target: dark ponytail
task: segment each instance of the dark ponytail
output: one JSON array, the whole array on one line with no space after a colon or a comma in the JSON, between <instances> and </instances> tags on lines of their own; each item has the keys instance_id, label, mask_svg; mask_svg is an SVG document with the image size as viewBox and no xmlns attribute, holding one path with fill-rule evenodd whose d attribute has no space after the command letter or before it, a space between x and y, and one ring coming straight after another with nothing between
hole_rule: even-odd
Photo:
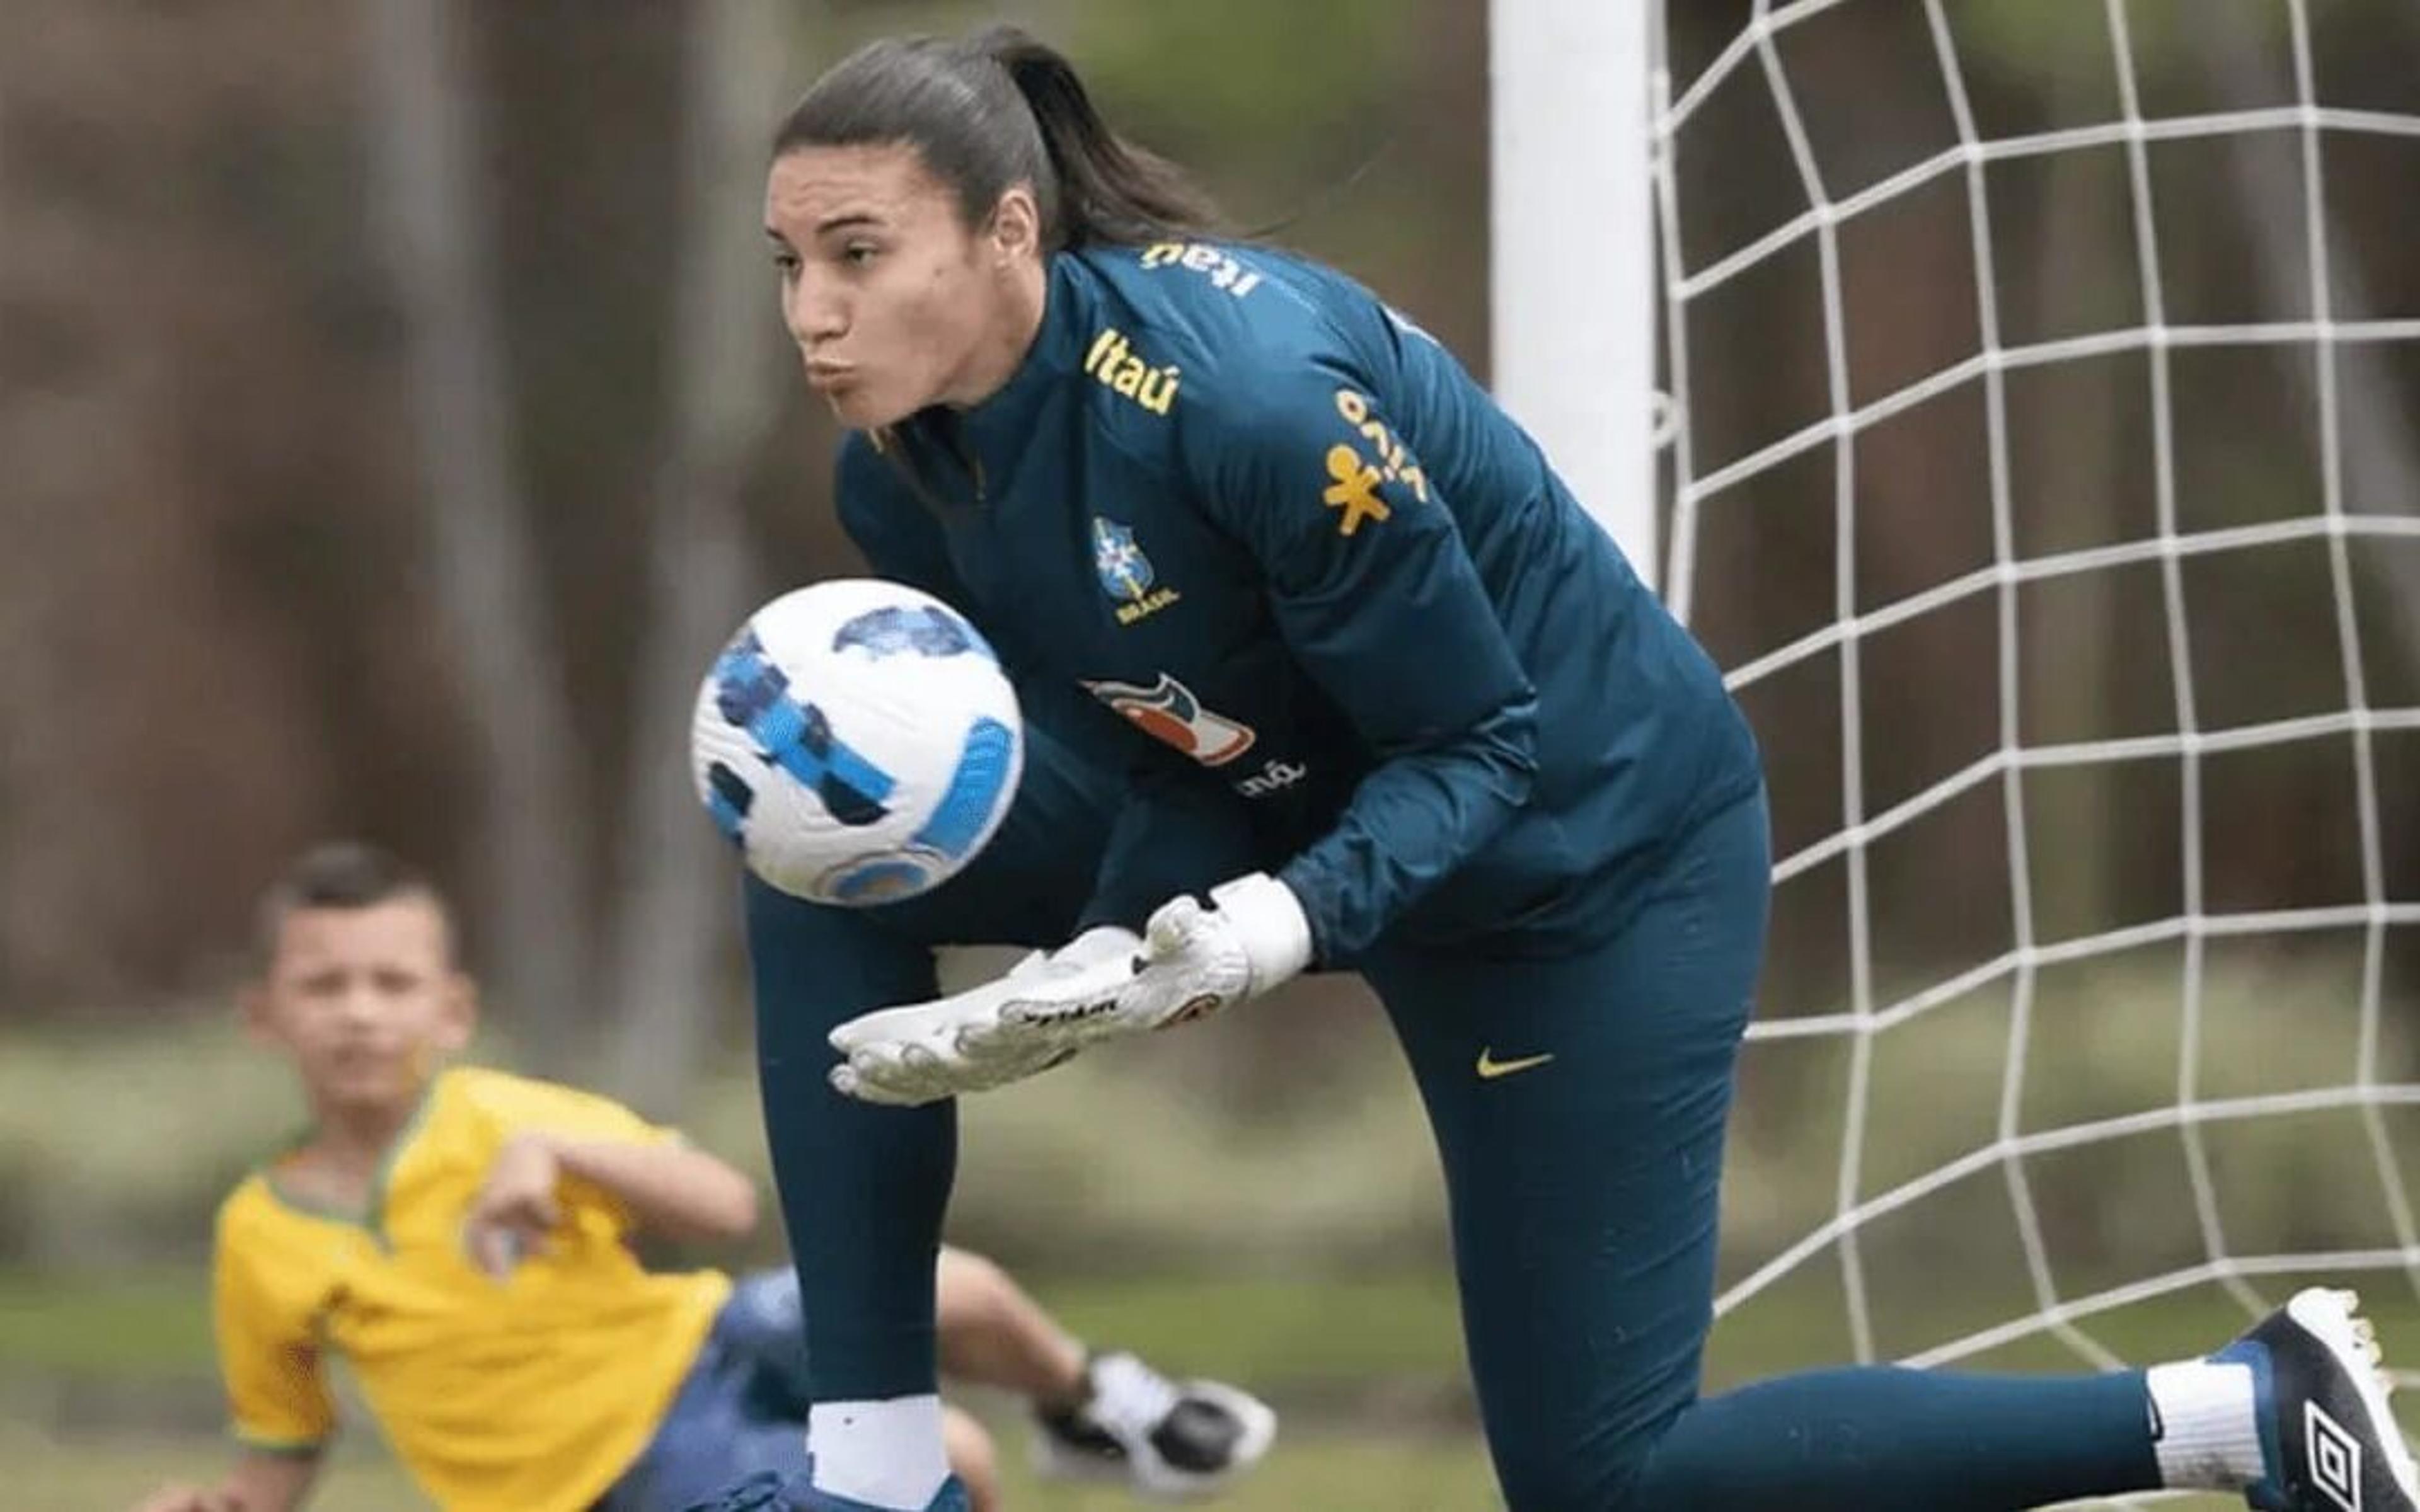
<instances>
[{"instance_id":1,"label":"dark ponytail","mask_svg":"<svg viewBox=\"0 0 2420 1512\"><path fill-rule=\"evenodd\" d=\"M1209 197L1180 166L1113 133L1102 119L1076 70L1064 55L1014 26L997 26L978 36L975 43L1006 70L1035 119L1058 183L1060 244L1140 245L1217 234L1221 219Z\"/></svg>"},{"instance_id":2,"label":"dark ponytail","mask_svg":"<svg viewBox=\"0 0 2420 1512\"><path fill-rule=\"evenodd\" d=\"M985 224L1004 192L1020 182L1031 185L1040 209L1044 245L1050 251L1094 244L1136 245L1217 235L1221 223L1213 204L1180 167L1119 137L1103 122L1078 75L1063 55L1018 28L998 25L966 39L885 39L862 48L824 74L784 120L774 140L774 157L804 147L905 144L916 147L928 170L952 189L970 227Z\"/></svg>"}]
</instances>

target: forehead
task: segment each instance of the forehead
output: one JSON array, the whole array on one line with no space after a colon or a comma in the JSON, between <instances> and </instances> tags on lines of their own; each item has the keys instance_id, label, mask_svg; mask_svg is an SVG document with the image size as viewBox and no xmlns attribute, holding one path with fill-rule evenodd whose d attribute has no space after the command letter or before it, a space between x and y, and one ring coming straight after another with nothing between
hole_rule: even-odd
<instances>
[{"instance_id":1,"label":"forehead","mask_svg":"<svg viewBox=\"0 0 2420 1512\"><path fill-rule=\"evenodd\" d=\"M363 907L299 907L286 915L277 931L274 965L285 968L354 963L383 962L442 968L451 957L451 942L445 916L435 901L423 894L405 894Z\"/></svg>"},{"instance_id":2,"label":"forehead","mask_svg":"<svg viewBox=\"0 0 2420 1512\"><path fill-rule=\"evenodd\" d=\"M795 147L776 160L768 172L766 210L768 228L795 235L814 235L827 221L861 216L887 223L908 220L949 208L948 191L930 172L917 147L902 144Z\"/></svg>"}]
</instances>

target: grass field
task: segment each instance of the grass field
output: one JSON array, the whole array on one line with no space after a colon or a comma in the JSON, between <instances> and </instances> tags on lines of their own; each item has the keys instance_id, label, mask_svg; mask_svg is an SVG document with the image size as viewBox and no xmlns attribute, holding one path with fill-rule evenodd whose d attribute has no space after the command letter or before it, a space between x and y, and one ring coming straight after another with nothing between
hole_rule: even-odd
<instances>
[{"instance_id":1,"label":"grass field","mask_svg":"<svg viewBox=\"0 0 2420 1512\"><path fill-rule=\"evenodd\" d=\"M1212 1504L1225 1512L1479 1512L1500 1505L1480 1448L1465 1437L1443 1442L1396 1436L1302 1436L1283 1441L1262 1470L1234 1492ZM130 1507L142 1493L168 1479L206 1479L225 1462L222 1447L208 1441L180 1438L110 1436L59 1440L0 1427L0 1462L8 1465L8 1505L40 1512L104 1512ZM334 1464L313 1504L334 1512L429 1512L398 1468L370 1453L353 1451ZM1063 1512L1131 1512L1141 1504L1115 1489L1036 1485L1023 1471L1020 1446L1006 1442L1011 1507ZM2233 1498L2199 1497L2158 1503L2173 1512L2214 1512L2242 1504Z\"/></svg>"},{"instance_id":2,"label":"grass field","mask_svg":"<svg viewBox=\"0 0 2420 1512\"><path fill-rule=\"evenodd\" d=\"M1131 1345L1184 1368L1251 1382L1288 1408L1288 1429L1266 1467L1218 1506L1239 1512L1466 1512L1498 1506L1468 1409L1450 1292L1442 1276L1404 1276L1311 1284L1277 1279L1134 1280L1042 1285L1045 1299L1085 1337ZM225 1449L209 1427L215 1412L208 1329L195 1277L0 1278L0 1458L10 1482L0 1505L38 1512L98 1512L130 1506L144 1490L172 1478L209 1478L224 1464ZM1826 1354L1836 1307L1806 1304L1728 1320L1717 1332L1709 1372L1715 1387ZM2138 1306L2095 1323L2095 1336L2130 1358L2156 1358L2201 1348L2237 1322L2209 1291ZM339 1512L427 1512L365 1426L356 1423L314 1504ZM1001 1431L1015 1506L1096 1512L1137 1504L1115 1490L1036 1486L1023 1473L1023 1437L1006 1402L979 1396L970 1403ZM2408 1362L2420 1357L2420 1309L2406 1288L2371 1276L2366 1290L2391 1350ZM1980 1363L2018 1368L2074 1368L2052 1347L2036 1342L2009 1349ZM2197 1512L2239 1504L2202 1497L2159 1504Z\"/></svg>"},{"instance_id":3,"label":"grass field","mask_svg":"<svg viewBox=\"0 0 2420 1512\"><path fill-rule=\"evenodd\" d=\"M1468 1443L1430 1444L1388 1439L1335 1439L1304 1445L1284 1444L1247 1487L1216 1504L1233 1512L1345 1512L1365 1508L1407 1512L1465 1512L1490 1504L1492 1491L1482 1458ZM130 1507L144 1491L168 1479L209 1477L225 1461L215 1443L148 1437L56 1441L0 1428L0 1462L8 1466L6 1505L32 1512L82 1512ZM393 1465L365 1453L353 1453L334 1467L314 1504L336 1512L427 1512L427 1505ZM1013 1506L1090 1512L1135 1508L1136 1501L1112 1489L1037 1488L1023 1473L1021 1443L1003 1442Z\"/></svg>"},{"instance_id":4,"label":"grass field","mask_svg":"<svg viewBox=\"0 0 2420 1512\"><path fill-rule=\"evenodd\" d=\"M1331 1399L1358 1393L1373 1381L1393 1383L1392 1395L1428 1397L1455 1391L1464 1366L1450 1286L1443 1276L1418 1274L1304 1283L1274 1277L1029 1282L1044 1303L1076 1334L1096 1343L1132 1348L1191 1373L1268 1383L1297 1399ZM215 1377L204 1276L197 1272L114 1277L0 1275L0 1384L36 1375L102 1386L182 1381L209 1389Z\"/></svg>"},{"instance_id":5,"label":"grass field","mask_svg":"<svg viewBox=\"0 0 2420 1512\"><path fill-rule=\"evenodd\" d=\"M1416 1275L1308 1288L1273 1279L1092 1283L1040 1287L1048 1304L1084 1337L1130 1345L1186 1369L1260 1384L1321 1427L1286 1433L1268 1465L1220 1506L1242 1512L1370 1507L1444 1512L1490 1505L1492 1485L1460 1385L1461 1357L1450 1290L1442 1277ZM127 1508L146 1490L170 1479L208 1479L225 1466L226 1447L209 1427L216 1412L209 1326L197 1276L174 1274L115 1278L0 1277L0 1460L10 1482L0 1506L58 1512ZM339 1512L427 1512L427 1505L357 1418L313 1504ZM1114 1489L1039 1487L1024 1473L1025 1442L1009 1403L983 1396L970 1403L999 1430L1015 1506L1100 1512L1137 1505Z\"/></svg>"}]
</instances>

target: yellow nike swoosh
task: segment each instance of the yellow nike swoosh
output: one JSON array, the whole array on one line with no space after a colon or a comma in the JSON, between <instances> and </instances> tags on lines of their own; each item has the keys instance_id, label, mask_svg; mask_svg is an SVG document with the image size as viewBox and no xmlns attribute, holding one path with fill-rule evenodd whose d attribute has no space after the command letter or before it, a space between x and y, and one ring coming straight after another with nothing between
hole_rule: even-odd
<instances>
[{"instance_id":1,"label":"yellow nike swoosh","mask_svg":"<svg viewBox=\"0 0 2420 1512\"><path fill-rule=\"evenodd\" d=\"M1556 1057L1550 1053L1500 1061L1492 1058L1492 1046L1481 1049L1476 1067L1479 1076L1483 1079L1494 1079L1512 1074L1547 1063Z\"/></svg>"}]
</instances>

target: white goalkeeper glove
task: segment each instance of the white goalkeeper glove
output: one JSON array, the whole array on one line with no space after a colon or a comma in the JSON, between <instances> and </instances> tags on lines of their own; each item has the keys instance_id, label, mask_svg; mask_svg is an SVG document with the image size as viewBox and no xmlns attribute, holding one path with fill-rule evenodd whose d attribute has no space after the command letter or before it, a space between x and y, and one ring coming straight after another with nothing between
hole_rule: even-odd
<instances>
[{"instance_id":1,"label":"white goalkeeper glove","mask_svg":"<svg viewBox=\"0 0 2420 1512\"><path fill-rule=\"evenodd\" d=\"M989 1022L1015 995L1037 992L1108 991L1129 977L1143 943L1131 930L1106 925L1089 931L1055 952L1032 951L999 979L944 998L868 1012L837 1026L828 1040L848 1058L830 1072L830 1085L845 1094L878 1103L915 1105L1036 1075L1071 1057L1072 1048L1029 1054L996 1053L978 1063L965 1055L960 1041L969 1026Z\"/></svg>"},{"instance_id":2,"label":"white goalkeeper glove","mask_svg":"<svg viewBox=\"0 0 2420 1512\"><path fill-rule=\"evenodd\" d=\"M1153 915L1140 943L1125 930L1095 930L1039 964L1031 959L997 981L938 1001L871 1012L835 1028L830 1041L848 1058L830 1073L835 1088L868 1102L910 1105L1004 1085L1058 1065L1094 1041L1173 1026L1270 991L1308 966L1312 949L1309 919L1289 887L1264 873L1252 873L1212 889L1209 907L1188 895L1172 900Z\"/></svg>"}]
</instances>

